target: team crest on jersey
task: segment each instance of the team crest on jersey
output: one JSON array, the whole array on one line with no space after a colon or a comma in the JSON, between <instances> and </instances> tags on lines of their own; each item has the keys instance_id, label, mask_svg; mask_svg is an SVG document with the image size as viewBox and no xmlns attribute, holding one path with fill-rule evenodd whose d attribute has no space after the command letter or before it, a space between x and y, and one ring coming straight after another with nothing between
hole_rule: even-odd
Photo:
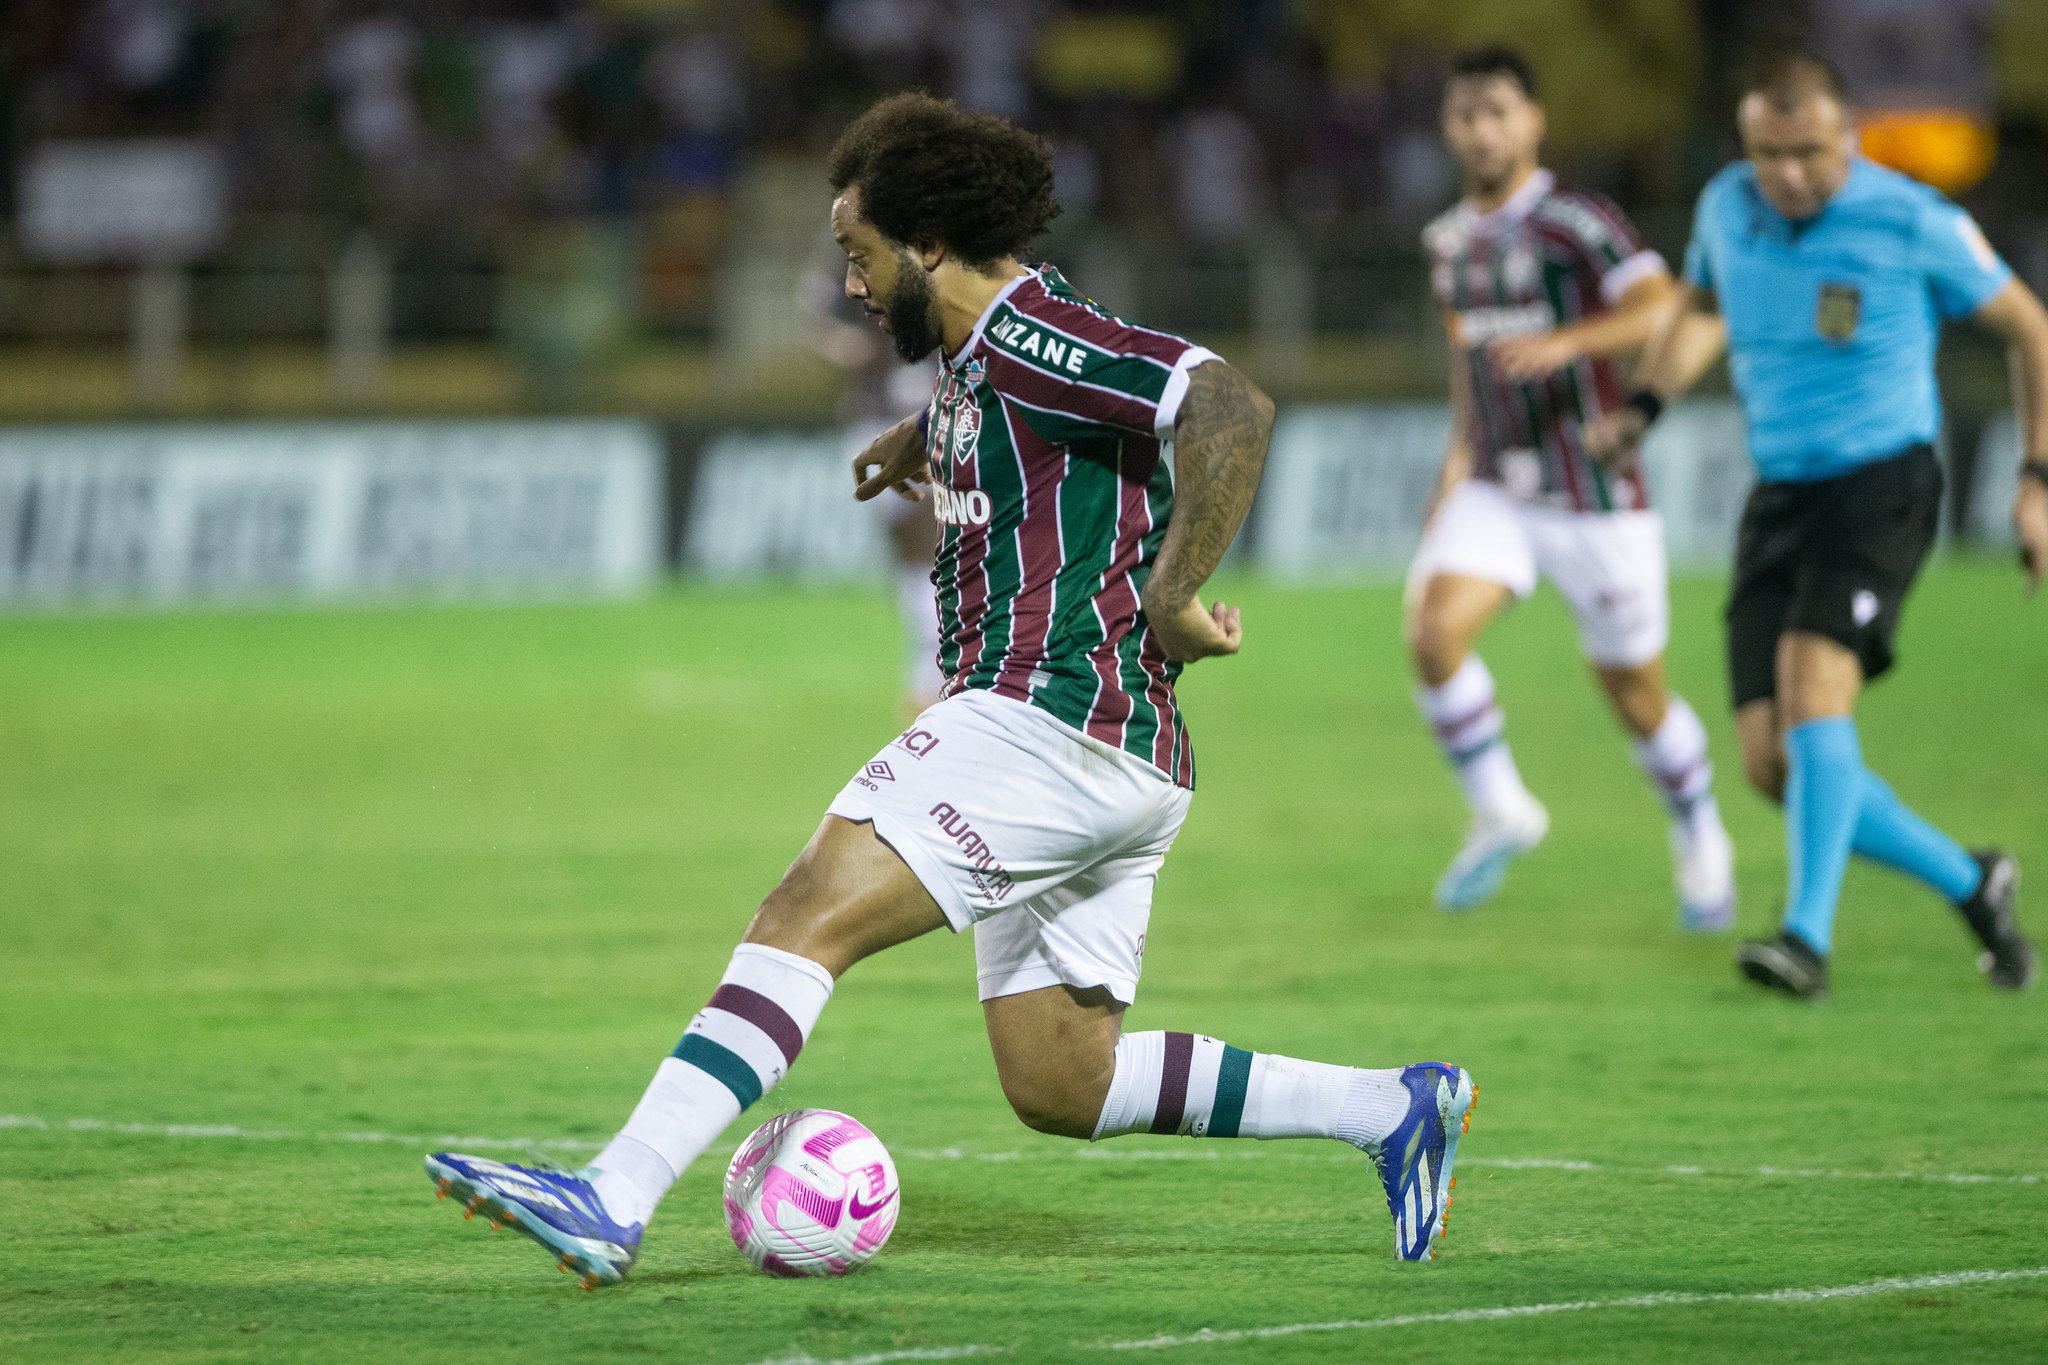
<instances>
[{"instance_id":1,"label":"team crest on jersey","mask_svg":"<svg viewBox=\"0 0 2048 1365\"><path fill-rule=\"evenodd\" d=\"M949 424L950 451L955 460L964 461L972 457L981 431L981 410L970 394L968 397L954 406Z\"/></svg>"},{"instance_id":2,"label":"team crest on jersey","mask_svg":"<svg viewBox=\"0 0 2048 1365\"><path fill-rule=\"evenodd\" d=\"M1825 339L1836 344L1846 343L1852 339L1860 323L1862 292L1858 286L1835 282L1824 282L1820 287L1816 311L1816 329Z\"/></svg>"}]
</instances>

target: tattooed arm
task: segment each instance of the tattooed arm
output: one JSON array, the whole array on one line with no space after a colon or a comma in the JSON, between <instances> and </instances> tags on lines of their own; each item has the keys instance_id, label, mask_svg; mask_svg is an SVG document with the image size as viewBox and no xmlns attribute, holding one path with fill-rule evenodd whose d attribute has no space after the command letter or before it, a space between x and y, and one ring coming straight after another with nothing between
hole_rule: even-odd
<instances>
[{"instance_id":1,"label":"tattooed arm","mask_svg":"<svg viewBox=\"0 0 2048 1365\"><path fill-rule=\"evenodd\" d=\"M1236 369L1212 359L1194 367L1175 425L1175 504L1163 542L1143 592L1143 606L1150 626L1171 659L1185 661L1238 652L1242 636L1239 611L1220 602L1205 610L1196 593L1219 563L1243 523L1260 481L1274 416L1274 404Z\"/></svg>"}]
</instances>

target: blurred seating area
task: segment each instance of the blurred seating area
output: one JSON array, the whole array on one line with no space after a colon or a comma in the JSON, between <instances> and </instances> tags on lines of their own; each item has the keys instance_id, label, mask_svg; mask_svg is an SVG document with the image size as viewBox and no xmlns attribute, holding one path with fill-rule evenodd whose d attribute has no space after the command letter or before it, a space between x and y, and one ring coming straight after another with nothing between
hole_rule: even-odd
<instances>
[{"instance_id":1,"label":"blurred seating area","mask_svg":"<svg viewBox=\"0 0 2048 1365\"><path fill-rule=\"evenodd\" d=\"M1064 214L1043 248L1108 305L1238 347L1248 365L1285 397L1432 395L1440 363L1414 234L1457 190L1434 124L1443 63L1459 44L1504 36L1527 48L1546 80L1553 163L1575 182L1614 195L1668 253L1683 247L1692 194L1732 154L1732 70L1758 44L1804 39L1836 52L1894 148L1950 178L2016 267L2048 287L2048 5L2032 0L1466 0L1190 0L156 0L15 0L0 10L0 188L14 230L0 237L0 418L621 409L718 419L830 413L841 380L820 337L819 281L837 269L823 228L822 154L844 122L879 93L916 84L1025 123L1053 138Z\"/></svg>"}]
</instances>

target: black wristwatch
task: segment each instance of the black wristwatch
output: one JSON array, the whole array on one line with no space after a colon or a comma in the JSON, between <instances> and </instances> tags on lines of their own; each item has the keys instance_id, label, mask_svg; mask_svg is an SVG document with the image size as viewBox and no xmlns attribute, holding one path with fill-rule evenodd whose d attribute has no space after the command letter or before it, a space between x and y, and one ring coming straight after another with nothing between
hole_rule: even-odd
<instances>
[{"instance_id":1,"label":"black wristwatch","mask_svg":"<svg viewBox=\"0 0 2048 1365\"><path fill-rule=\"evenodd\" d=\"M2048 459L2024 460L2019 467L2019 476L2023 479L2030 478L2041 484L2044 488L2048 488Z\"/></svg>"},{"instance_id":2,"label":"black wristwatch","mask_svg":"<svg viewBox=\"0 0 2048 1365\"><path fill-rule=\"evenodd\" d=\"M1625 402L1625 406L1639 412L1643 417L1646 425L1653 425L1664 409L1664 401L1656 394L1648 389L1638 389L1630 394Z\"/></svg>"}]
</instances>

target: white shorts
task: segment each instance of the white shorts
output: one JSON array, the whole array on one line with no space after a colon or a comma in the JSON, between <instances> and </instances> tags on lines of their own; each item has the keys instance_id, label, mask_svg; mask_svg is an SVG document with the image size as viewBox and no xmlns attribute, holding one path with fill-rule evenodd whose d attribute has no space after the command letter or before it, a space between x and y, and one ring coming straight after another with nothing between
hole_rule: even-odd
<instances>
[{"instance_id":1,"label":"white shorts","mask_svg":"<svg viewBox=\"0 0 2048 1365\"><path fill-rule=\"evenodd\" d=\"M1656 511L1576 512L1518 502L1490 482L1467 478L1446 497L1427 528L1408 575L1407 594L1413 603L1431 577L1443 574L1467 576L1501 584L1523 599L1533 594L1540 573L1555 584L1575 614L1585 656L1596 664L1627 669L1647 663L1664 653L1669 631L1666 559L1662 518Z\"/></svg>"},{"instance_id":2,"label":"white shorts","mask_svg":"<svg viewBox=\"0 0 2048 1365\"><path fill-rule=\"evenodd\" d=\"M1135 998L1155 879L1187 813L1191 794L1149 763L1082 733L1028 704L973 689L935 704L862 769L831 803L829 814L871 824L931 893L956 933L974 926L981 1000L1054 986L1103 987L1126 1005Z\"/></svg>"}]
</instances>

